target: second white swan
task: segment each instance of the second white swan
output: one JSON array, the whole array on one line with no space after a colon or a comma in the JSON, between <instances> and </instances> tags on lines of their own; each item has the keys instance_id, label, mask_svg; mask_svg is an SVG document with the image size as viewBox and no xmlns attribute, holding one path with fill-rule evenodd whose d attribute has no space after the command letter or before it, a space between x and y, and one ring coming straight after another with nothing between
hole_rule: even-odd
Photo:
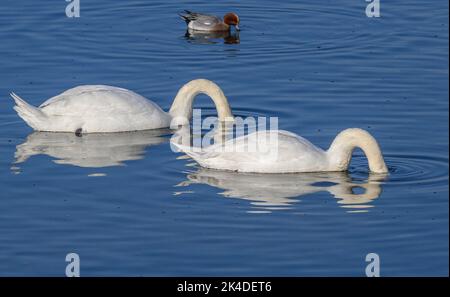
<instances>
[{"instance_id":1,"label":"second white swan","mask_svg":"<svg viewBox=\"0 0 450 297\"><path fill-rule=\"evenodd\" d=\"M207 168L227 170L242 172L267 173L323 172L328 171L347 171L354 148L361 148L367 157L370 171L374 173L387 173L388 171L378 143L367 131L355 128L345 130L338 134L327 151L317 147L304 138L288 131L276 130L259 131L221 143L212 145L204 149L181 145L173 141L174 145L191 157L202 166Z\"/></svg>"},{"instance_id":2,"label":"second white swan","mask_svg":"<svg viewBox=\"0 0 450 297\"><path fill-rule=\"evenodd\" d=\"M191 118L193 102L196 96L201 93L208 95L214 102L220 122L233 117L226 97L220 88L214 82L204 79L196 79L184 85L178 92L169 111L165 112L155 103L132 91L125 89L111 86L99 85L87 85L75 87L47 100L38 107L34 107L14 93L10 93L16 104L14 108L23 120L36 131L55 132L96 133L135 131L163 128L169 127L174 118L178 124L184 123Z\"/></svg>"}]
</instances>

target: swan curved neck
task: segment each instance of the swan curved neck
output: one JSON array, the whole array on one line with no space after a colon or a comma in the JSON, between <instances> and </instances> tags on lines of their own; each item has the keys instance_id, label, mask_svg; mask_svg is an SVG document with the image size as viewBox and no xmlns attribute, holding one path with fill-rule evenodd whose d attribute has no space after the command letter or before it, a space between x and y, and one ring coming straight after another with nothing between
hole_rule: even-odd
<instances>
[{"instance_id":1,"label":"swan curved neck","mask_svg":"<svg viewBox=\"0 0 450 297\"><path fill-rule=\"evenodd\" d=\"M218 115L219 121L225 121L229 118L233 117L231 110L226 97L218 85L211 81L204 79L196 79L184 85L178 92L168 113L174 118L180 117L189 120L192 118L193 104L194 100L198 94L204 94L210 97L214 102Z\"/></svg>"},{"instance_id":2,"label":"swan curved neck","mask_svg":"<svg viewBox=\"0 0 450 297\"><path fill-rule=\"evenodd\" d=\"M367 131L361 129L353 128L345 130L338 134L327 152L330 164L333 170L340 171L347 170L351 159L353 150L356 148L362 149L368 160L370 171L377 173L387 173L388 170L381 152L381 150L377 142Z\"/></svg>"}]
</instances>

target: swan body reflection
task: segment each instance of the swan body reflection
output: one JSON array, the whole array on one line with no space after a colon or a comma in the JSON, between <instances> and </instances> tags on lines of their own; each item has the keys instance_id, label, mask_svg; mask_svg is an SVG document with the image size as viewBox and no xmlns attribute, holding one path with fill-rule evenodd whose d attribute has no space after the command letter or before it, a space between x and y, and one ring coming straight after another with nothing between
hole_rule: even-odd
<instances>
[{"instance_id":1,"label":"swan body reflection","mask_svg":"<svg viewBox=\"0 0 450 297\"><path fill-rule=\"evenodd\" d=\"M32 156L37 155L47 155L55 159L54 163L72 165L81 167L98 168L123 165L124 161L143 159L146 148L166 142L168 138L162 137L170 132L168 129L153 130L111 134L107 133L103 134L87 134L79 137L72 133L61 133L35 132L29 135L24 143L17 146L15 155L16 163L22 163Z\"/></svg>"},{"instance_id":2,"label":"swan body reflection","mask_svg":"<svg viewBox=\"0 0 450 297\"><path fill-rule=\"evenodd\" d=\"M281 207L285 208L298 201L297 197L323 191L328 192L334 197L338 199L338 204L345 208L369 208L372 201L380 196L382 191L381 184L387 175L383 174L369 175L367 181L361 183L353 181L351 177L345 172L298 173L288 174L273 174L241 173L209 169L205 168L201 168L195 172L189 173L185 182L178 185L183 186L188 186L192 184L206 184L224 190L221 194L225 197L237 198L251 201L252 205L268 209ZM354 193L356 188L364 190L363 193Z\"/></svg>"}]
</instances>

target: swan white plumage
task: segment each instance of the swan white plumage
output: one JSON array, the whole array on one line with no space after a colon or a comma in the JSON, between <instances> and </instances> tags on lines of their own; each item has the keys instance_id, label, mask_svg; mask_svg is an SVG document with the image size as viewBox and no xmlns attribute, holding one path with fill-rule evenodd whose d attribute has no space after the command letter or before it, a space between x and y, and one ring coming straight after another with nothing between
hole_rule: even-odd
<instances>
[{"instance_id":1,"label":"swan white plumage","mask_svg":"<svg viewBox=\"0 0 450 297\"><path fill-rule=\"evenodd\" d=\"M16 104L14 108L23 120L36 131L55 132L69 132L98 133L136 131L170 127L172 120L176 119L176 124L184 123L191 118L193 102L196 96L201 93L208 95L214 101L218 114L219 120L224 121L233 117L227 99L220 88L214 82L204 79L196 79L184 85L178 92L169 111L165 112L155 103L132 91L125 89L111 86L99 85L87 85L75 87L49 99L38 107L34 107L14 93L10 93Z\"/></svg>"},{"instance_id":2,"label":"swan white plumage","mask_svg":"<svg viewBox=\"0 0 450 297\"><path fill-rule=\"evenodd\" d=\"M325 151L315 146L307 140L291 132L279 130L258 131L235 139L231 139L221 144L215 144L203 149L195 148L171 142L177 147L195 160L202 166L208 168L243 172L266 173L322 172L327 171L347 171L350 162L353 150L360 147L367 157L370 170L375 173L387 173L388 171L379 146L377 142L367 131L355 128L345 130L338 134L329 149Z\"/></svg>"}]
</instances>

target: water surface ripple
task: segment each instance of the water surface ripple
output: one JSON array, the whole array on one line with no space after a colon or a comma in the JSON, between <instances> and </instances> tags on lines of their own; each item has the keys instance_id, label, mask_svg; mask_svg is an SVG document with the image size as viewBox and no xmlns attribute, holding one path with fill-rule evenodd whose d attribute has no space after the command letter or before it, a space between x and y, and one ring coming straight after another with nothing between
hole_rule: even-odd
<instances>
[{"instance_id":1,"label":"water surface ripple","mask_svg":"<svg viewBox=\"0 0 450 297\"><path fill-rule=\"evenodd\" d=\"M67 19L64 12L67 2L22 0L0 3L0 260L0 275L39 275L64 276L66 253L76 252L81 256L81 275L209 275L364 276L366 254L372 252L380 254L382 276L410 275L421 276L448 275L448 1L382 1L382 17L372 20L365 16L366 1L276 1L260 0L215 2L145 1L82 1L80 19ZM171 131L82 136L33 133L14 112L9 92L14 91L34 105L71 87L82 84L106 84L124 87L150 98L167 110L181 85L200 76L216 81L223 89L237 116L279 116L279 128L297 133L326 150L339 131L351 127L365 128L376 137L382 147L390 172L383 177L368 173L366 158L357 150L348 173L332 173L275 175L240 174L202 169L191 160L170 151ZM185 25L176 14L183 9L199 10L220 15L234 9L242 18L242 30L238 37L186 37ZM212 101L201 95L194 106L202 108L204 116L215 114Z\"/></svg>"}]
</instances>

